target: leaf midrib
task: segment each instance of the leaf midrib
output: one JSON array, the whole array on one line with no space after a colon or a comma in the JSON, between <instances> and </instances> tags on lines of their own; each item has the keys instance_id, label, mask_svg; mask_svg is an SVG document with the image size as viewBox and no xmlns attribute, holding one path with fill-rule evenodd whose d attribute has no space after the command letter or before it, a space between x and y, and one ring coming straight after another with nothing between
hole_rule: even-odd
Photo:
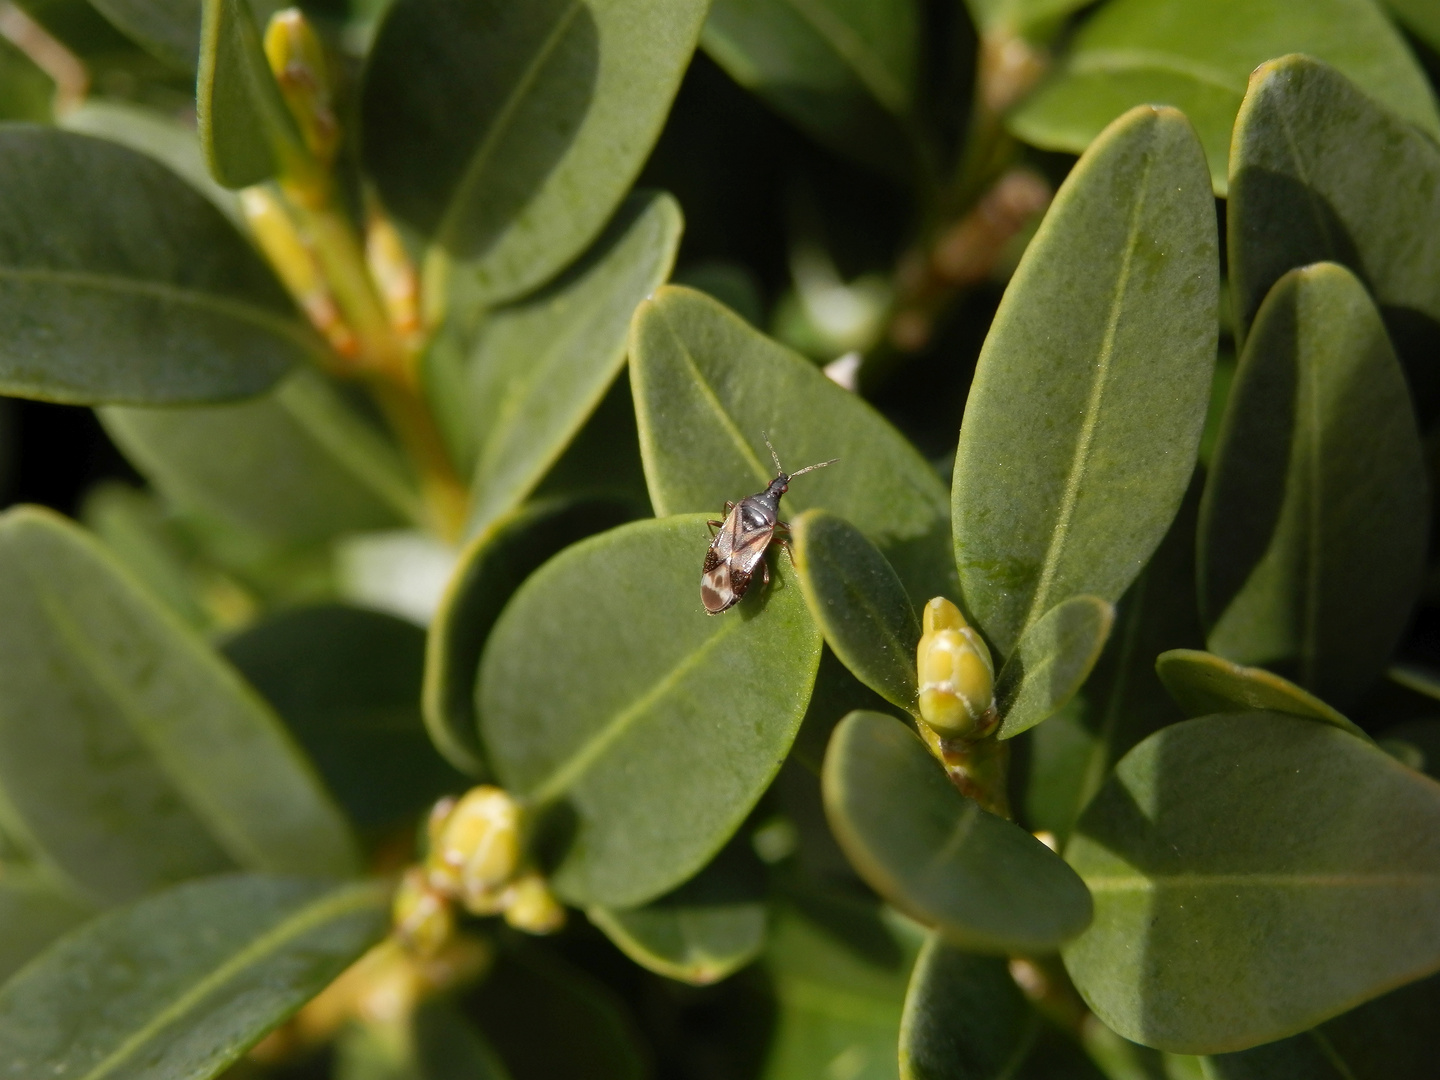
<instances>
[{"instance_id":1,"label":"leaf midrib","mask_svg":"<svg viewBox=\"0 0 1440 1080\"><path fill-rule=\"evenodd\" d=\"M1117 74L1140 70L1157 70L1179 74L1205 85L1221 89L1239 98L1243 98L1246 88L1246 78L1238 78L1221 68L1163 50L1130 47L1118 48L1084 49L1073 56L1068 69L1075 74Z\"/></svg>"},{"instance_id":2,"label":"leaf midrib","mask_svg":"<svg viewBox=\"0 0 1440 1080\"><path fill-rule=\"evenodd\" d=\"M194 983L166 1006L151 1015L150 1019L79 1080L98 1080L113 1073L155 1036L191 1010L213 992L290 941L334 918L372 906L378 907L384 896L383 886L367 882L346 887L322 902L302 908L298 913L287 917L234 954L208 975Z\"/></svg>"},{"instance_id":3,"label":"leaf midrib","mask_svg":"<svg viewBox=\"0 0 1440 1080\"><path fill-rule=\"evenodd\" d=\"M823 5L812 0L785 0L800 19L810 26L850 68L886 110L897 116L905 116L907 95L905 89L892 75L877 53L867 48L863 35L825 9Z\"/></svg>"}]
</instances>

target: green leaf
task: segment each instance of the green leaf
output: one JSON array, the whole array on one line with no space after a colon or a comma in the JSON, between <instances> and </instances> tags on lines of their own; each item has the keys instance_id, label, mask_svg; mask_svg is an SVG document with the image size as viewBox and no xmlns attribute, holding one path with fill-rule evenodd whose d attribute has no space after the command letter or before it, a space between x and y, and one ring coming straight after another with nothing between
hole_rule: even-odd
<instances>
[{"instance_id":1,"label":"green leaf","mask_svg":"<svg viewBox=\"0 0 1440 1080\"><path fill-rule=\"evenodd\" d=\"M958 947L981 952L1047 952L1081 931L1090 920L1091 902L1078 876L1041 842L1011 822L988 813L958 791L915 734L893 717L858 711L844 718L832 737L822 776L826 812L837 839L862 877L891 902L942 933Z\"/></svg>"},{"instance_id":2,"label":"green leaf","mask_svg":"<svg viewBox=\"0 0 1440 1080\"><path fill-rule=\"evenodd\" d=\"M716 859L679 888L640 908L618 909L593 906L586 911L589 918L633 961L661 975L698 986L715 983L752 961L764 946L766 923L763 868L748 849L748 841L738 840L727 845Z\"/></svg>"},{"instance_id":3,"label":"green leaf","mask_svg":"<svg viewBox=\"0 0 1440 1080\"><path fill-rule=\"evenodd\" d=\"M976 956L955 948L933 933L917 957L908 989L900 1035L900 1075L903 1080L998 1080L1015 1075L1014 1070L1030 1049L1039 1030L1040 1020L1012 979L1004 958Z\"/></svg>"},{"instance_id":4,"label":"green leaf","mask_svg":"<svg viewBox=\"0 0 1440 1080\"><path fill-rule=\"evenodd\" d=\"M1408 29L1433 49L1440 51L1440 10L1426 0L1384 0L1384 6Z\"/></svg>"},{"instance_id":5,"label":"green leaf","mask_svg":"<svg viewBox=\"0 0 1440 1080\"><path fill-rule=\"evenodd\" d=\"M0 393L74 403L121 402L171 405L240 397L264 391L290 366L321 355L321 342L297 317L291 302L266 265L214 207L173 174L149 158L108 141L48 128L0 125L0 189L7 193L0 211L0 320L9 328L0 355ZM103 199L93 186L95 176L105 176Z\"/></svg>"},{"instance_id":6,"label":"green leaf","mask_svg":"<svg viewBox=\"0 0 1440 1080\"><path fill-rule=\"evenodd\" d=\"M1161 727L1184 718L1157 676L1154 657L1164 650L1204 644L1195 598L1195 536L1200 488L1198 478L1192 485L1164 540L1144 571L1119 602L1115 628L1091 676L1071 703L1015 747L1020 754L1015 764L1026 770L1023 786L1026 825L1054 833L1064 844L1077 818L1115 764L1131 747Z\"/></svg>"},{"instance_id":7,"label":"green leaf","mask_svg":"<svg viewBox=\"0 0 1440 1080\"><path fill-rule=\"evenodd\" d=\"M49 512L24 507L0 518L0 604L7 613L0 634L0 791L28 841L78 892L102 902L120 902L180 879L234 867L278 872L343 875L354 871L357 854L343 819L264 702L188 628L135 585L88 535Z\"/></svg>"},{"instance_id":8,"label":"green leaf","mask_svg":"<svg viewBox=\"0 0 1440 1080\"><path fill-rule=\"evenodd\" d=\"M841 518L819 509L801 513L792 524L795 567L810 610L835 655L868 686L899 708L914 711L917 692L916 652L921 628L904 587L884 557L859 530Z\"/></svg>"},{"instance_id":9,"label":"green leaf","mask_svg":"<svg viewBox=\"0 0 1440 1080\"><path fill-rule=\"evenodd\" d=\"M54 82L30 57L7 39L0 39L0 119L46 123L52 119L52 103L55 91Z\"/></svg>"},{"instance_id":10,"label":"green leaf","mask_svg":"<svg viewBox=\"0 0 1440 1080\"><path fill-rule=\"evenodd\" d=\"M43 871L7 862L0 870L0 985L53 940L92 915L94 908L57 885Z\"/></svg>"},{"instance_id":11,"label":"green leaf","mask_svg":"<svg viewBox=\"0 0 1440 1080\"><path fill-rule=\"evenodd\" d=\"M1255 73L1235 126L1231 183L1233 189L1227 212L1227 244L1233 313L1242 338L1274 284L1289 270L1327 259L1349 267L1366 285L1379 308L1427 415L1433 411L1440 385L1433 372L1434 347L1440 321L1440 245L1420 240L1440 233L1440 151L1435 142L1369 99L1340 73L1308 57L1292 56L1264 64Z\"/></svg>"},{"instance_id":12,"label":"green leaf","mask_svg":"<svg viewBox=\"0 0 1440 1080\"><path fill-rule=\"evenodd\" d=\"M414 482L392 444L343 399L337 386L313 371L298 371L267 396L239 404L182 409L107 408L100 413L108 433L149 481L176 505L279 545L314 544L348 532L381 529L421 520L423 512Z\"/></svg>"},{"instance_id":13,"label":"green leaf","mask_svg":"<svg viewBox=\"0 0 1440 1080\"><path fill-rule=\"evenodd\" d=\"M225 655L273 707L310 756L332 792L357 824L371 828L412 822L442 795L463 791L467 781L438 756L427 737L419 707L425 644L424 632L410 622L379 612L331 604L281 612L229 639L222 648Z\"/></svg>"},{"instance_id":14,"label":"green leaf","mask_svg":"<svg viewBox=\"0 0 1440 1080\"><path fill-rule=\"evenodd\" d=\"M896 1075L896 1044L901 1022L907 980L922 937L917 928L871 901L846 894L800 893L777 906L764 964L771 978L778 1011L759 1080L810 1080L818 1076L850 1078L854 1080L892 1080Z\"/></svg>"},{"instance_id":15,"label":"green leaf","mask_svg":"<svg viewBox=\"0 0 1440 1080\"><path fill-rule=\"evenodd\" d=\"M1319 264L1287 274L1277 283L1257 317L1241 358L1202 503L1199 535L1201 611L1209 627L1208 649L1230 660L1270 668L1343 708L1380 674L1410 615L1422 573L1427 531L1427 489L1422 453L1406 382L1376 310L1359 280L1336 264Z\"/></svg>"},{"instance_id":16,"label":"green leaf","mask_svg":"<svg viewBox=\"0 0 1440 1080\"><path fill-rule=\"evenodd\" d=\"M1381 733L1380 740L1382 744L1394 740L1402 741L1421 754L1423 761L1418 765L1414 766L1433 778L1440 779L1440 719L1424 718L1406 721L1387 728Z\"/></svg>"},{"instance_id":17,"label":"green leaf","mask_svg":"<svg viewBox=\"0 0 1440 1080\"><path fill-rule=\"evenodd\" d=\"M1001 655L1010 654L1028 626L1070 595L1091 594L1112 603L1127 589L1163 537L1190 480L1206 410L1217 343L1218 273L1214 210L1200 149L1184 116L1170 109L1139 108L1119 119L1087 151L1060 189L1008 287L981 353L962 424L953 480L953 527L964 605Z\"/></svg>"},{"instance_id":18,"label":"green leaf","mask_svg":"<svg viewBox=\"0 0 1440 1080\"><path fill-rule=\"evenodd\" d=\"M1074 596L1058 604L1029 626L997 676L995 692L997 711L1002 720L995 737L1009 739L1035 726L1065 706L1090 675L1108 638L1115 619L1115 607L1095 596Z\"/></svg>"},{"instance_id":19,"label":"green leaf","mask_svg":"<svg viewBox=\"0 0 1440 1080\"><path fill-rule=\"evenodd\" d=\"M438 298L453 284L467 303L493 304L522 295L550 278L592 243L625 195L656 139L698 37L706 6L703 0L546 0L518 5L497 0L399 0L387 13L370 55L361 96L363 160L392 213L432 241L424 269L426 295Z\"/></svg>"},{"instance_id":20,"label":"green leaf","mask_svg":"<svg viewBox=\"0 0 1440 1080\"><path fill-rule=\"evenodd\" d=\"M447 998L423 1001L417 1008L396 1018L370 1019L363 1024L353 1023L342 1029L335 1044L334 1080L510 1080L510 1075L494 1050L470 1020Z\"/></svg>"},{"instance_id":21,"label":"green leaf","mask_svg":"<svg viewBox=\"0 0 1440 1080\"><path fill-rule=\"evenodd\" d=\"M585 259L537 297L489 316L469 362L469 411L478 443L471 485L472 503L468 528L476 533L514 509L532 492L596 408L624 364L631 313L670 273L683 224L677 202L663 192L632 195Z\"/></svg>"},{"instance_id":22,"label":"green leaf","mask_svg":"<svg viewBox=\"0 0 1440 1080\"><path fill-rule=\"evenodd\" d=\"M247 0L202 0L203 9L196 92L196 118L201 143L212 177L225 188L240 188L264 182L282 169L282 156L306 154L298 129L269 66L262 45L261 33Z\"/></svg>"},{"instance_id":23,"label":"green leaf","mask_svg":"<svg viewBox=\"0 0 1440 1080\"><path fill-rule=\"evenodd\" d=\"M1171 696L1188 717L1264 710L1322 720L1363 739L1370 739L1365 732L1342 714L1296 685L1263 669L1238 665L1206 652L1188 649L1176 649L1160 654L1155 665L1157 674Z\"/></svg>"},{"instance_id":24,"label":"green leaf","mask_svg":"<svg viewBox=\"0 0 1440 1080\"><path fill-rule=\"evenodd\" d=\"M192 75L197 68L201 37L202 6L199 0L91 0L95 7L113 25L151 54L169 66Z\"/></svg>"},{"instance_id":25,"label":"green leaf","mask_svg":"<svg viewBox=\"0 0 1440 1080\"><path fill-rule=\"evenodd\" d=\"M530 577L505 608L484 651L477 693L483 744L502 785L554 819L553 829L565 837L551 881L559 895L576 905L638 906L664 893L700 870L734 832L773 777L795 736L813 684L821 643L789 566L776 559L769 589L756 582L742 607L717 618L706 616L699 595L700 566L710 538L703 515L634 522L571 546Z\"/></svg>"},{"instance_id":26,"label":"green leaf","mask_svg":"<svg viewBox=\"0 0 1440 1080\"><path fill-rule=\"evenodd\" d=\"M813 364L759 333L713 299L689 289L665 285L637 310L631 336L631 378L647 479L657 515L706 510L713 517L727 500L737 500L764 488L774 476L765 439L766 434L791 470L835 457L838 463L798 480L781 506L792 513L821 507L853 523L889 559L914 602L956 592L953 562L949 553L943 484L913 446L865 402L831 382Z\"/></svg>"},{"instance_id":27,"label":"green leaf","mask_svg":"<svg viewBox=\"0 0 1440 1080\"><path fill-rule=\"evenodd\" d=\"M1288 53L1307 53L1335 66L1381 103L1434 138L1440 138L1440 113L1422 71L1400 35L1370 0L1315 0L1301 5L1279 0L1111 0L1080 28L1060 71L1010 117L1010 129L1024 140L1048 149L1081 152L1115 116L1140 103L1180 107L1192 120L1206 149L1215 194L1225 196L1230 132L1252 70L1264 62Z\"/></svg>"},{"instance_id":28,"label":"green leaf","mask_svg":"<svg viewBox=\"0 0 1440 1080\"><path fill-rule=\"evenodd\" d=\"M1440 977L1430 977L1376 999L1302 1034L1244 1051L1212 1057L1207 1062L1207 1076L1213 1080L1429 1080L1440 1057L1440 1043L1432 1020L1440 1008Z\"/></svg>"},{"instance_id":29,"label":"green leaf","mask_svg":"<svg viewBox=\"0 0 1440 1080\"><path fill-rule=\"evenodd\" d=\"M1086 6L1085 0L965 0L965 5L977 29L982 33L1003 41L1005 37L1048 28L1072 12Z\"/></svg>"},{"instance_id":30,"label":"green leaf","mask_svg":"<svg viewBox=\"0 0 1440 1080\"><path fill-rule=\"evenodd\" d=\"M1233 1051L1294 1034L1409 980L1440 969L1440 785L1331 725L1272 712L1202 717L1165 728L1128 753L1086 811L1066 854L1095 897L1095 921L1063 952L1067 969L1092 1009L1112 1029L1132 1041L1185 1054Z\"/></svg>"},{"instance_id":31,"label":"green leaf","mask_svg":"<svg viewBox=\"0 0 1440 1080\"><path fill-rule=\"evenodd\" d=\"M921 47L921 17L915 0L893 0L882 5L853 0L714 0L701 39L705 49L737 83L762 97L789 120L832 149L893 174L903 175L912 162L907 128L914 106Z\"/></svg>"},{"instance_id":32,"label":"green leaf","mask_svg":"<svg viewBox=\"0 0 1440 1080\"><path fill-rule=\"evenodd\" d=\"M325 986L385 932L388 922L388 889L381 883L348 884L254 875L230 875L184 884L97 919L61 940L0 989L0 1074L98 1080L123 1076L203 1080L216 1075Z\"/></svg>"},{"instance_id":33,"label":"green leaf","mask_svg":"<svg viewBox=\"0 0 1440 1080\"><path fill-rule=\"evenodd\" d=\"M501 611L522 582L553 556L583 538L619 525L635 516L629 506L612 499L579 497L545 499L532 503L493 523L472 541L459 558L441 603L430 624L426 648L422 705L426 727L436 748L455 767L474 776L488 775L476 708L476 682L482 652Z\"/></svg>"}]
</instances>

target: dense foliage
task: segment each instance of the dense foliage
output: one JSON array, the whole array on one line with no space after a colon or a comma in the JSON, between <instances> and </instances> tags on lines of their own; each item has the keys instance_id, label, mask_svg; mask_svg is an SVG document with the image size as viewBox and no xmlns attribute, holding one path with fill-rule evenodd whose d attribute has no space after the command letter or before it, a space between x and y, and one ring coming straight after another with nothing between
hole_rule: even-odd
<instances>
[{"instance_id":1,"label":"dense foliage","mask_svg":"<svg viewBox=\"0 0 1440 1080\"><path fill-rule=\"evenodd\" d=\"M318 0L302 12L247 0L16 0L0 26L0 393L92 409L144 485L110 481L90 489L75 517L18 505L0 519L0 1078L681 1080L1431 1078L1440 1050L1440 665L1432 523L1440 425L1440 7L1425 0L446 0ZM768 538L766 519L728 510L792 470L769 552L747 580L740 552ZM701 568L739 604L712 617L700 603Z\"/></svg>"}]
</instances>

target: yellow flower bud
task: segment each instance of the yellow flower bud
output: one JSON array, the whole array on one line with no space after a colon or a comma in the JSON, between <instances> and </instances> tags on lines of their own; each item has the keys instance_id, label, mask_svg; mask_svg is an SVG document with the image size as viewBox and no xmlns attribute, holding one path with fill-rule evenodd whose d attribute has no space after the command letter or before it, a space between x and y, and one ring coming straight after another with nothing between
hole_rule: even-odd
<instances>
[{"instance_id":1,"label":"yellow flower bud","mask_svg":"<svg viewBox=\"0 0 1440 1080\"><path fill-rule=\"evenodd\" d=\"M427 876L421 867L412 867L406 872L396 893L392 906L394 931L405 946L418 956L432 956L449 940L454 931L454 915L449 901L431 889Z\"/></svg>"},{"instance_id":2,"label":"yellow flower bud","mask_svg":"<svg viewBox=\"0 0 1440 1080\"><path fill-rule=\"evenodd\" d=\"M276 12L271 18L264 37L264 50L272 71L307 148L321 164L328 166L333 159L339 138L339 128L333 111L331 90L323 46L300 10L292 8Z\"/></svg>"},{"instance_id":3,"label":"yellow flower bud","mask_svg":"<svg viewBox=\"0 0 1440 1080\"><path fill-rule=\"evenodd\" d=\"M504 916L507 923L517 929L534 934L548 934L559 930L564 924L566 916L565 909L554 896L542 875L532 872L518 878L507 892Z\"/></svg>"},{"instance_id":4,"label":"yellow flower bud","mask_svg":"<svg viewBox=\"0 0 1440 1080\"><path fill-rule=\"evenodd\" d=\"M462 897L468 909L478 914L493 913L499 909L492 904L494 897L514 876L520 860L520 807L503 789L483 784L470 790L455 805L440 827L438 841L432 848L427 863L430 886L448 895Z\"/></svg>"},{"instance_id":5,"label":"yellow flower bud","mask_svg":"<svg viewBox=\"0 0 1440 1080\"><path fill-rule=\"evenodd\" d=\"M942 596L928 602L924 611L924 632L917 650L917 672L920 692L918 703L923 720L944 738L975 738L985 734L994 720L994 667L988 648L978 633L966 623L958 609Z\"/></svg>"}]
</instances>

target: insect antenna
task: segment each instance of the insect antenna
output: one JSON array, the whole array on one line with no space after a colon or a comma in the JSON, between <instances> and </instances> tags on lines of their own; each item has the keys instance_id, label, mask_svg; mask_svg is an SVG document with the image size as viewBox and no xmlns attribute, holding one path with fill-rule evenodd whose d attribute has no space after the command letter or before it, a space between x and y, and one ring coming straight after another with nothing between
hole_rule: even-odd
<instances>
[{"instance_id":1,"label":"insect antenna","mask_svg":"<svg viewBox=\"0 0 1440 1080\"><path fill-rule=\"evenodd\" d=\"M777 475L785 475L779 459L778 455L769 441L766 433L762 432L762 438L770 452L777 469Z\"/></svg>"},{"instance_id":2,"label":"insect antenna","mask_svg":"<svg viewBox=\"0 0 1440 1080\"><path fill-rule=\"evenodd\" d=\"M790 475L791 479L798 476L813 470L825 467L838 461L840 459L836 458L821 462L805 467Z\"/></svg>"}]
</instances>

